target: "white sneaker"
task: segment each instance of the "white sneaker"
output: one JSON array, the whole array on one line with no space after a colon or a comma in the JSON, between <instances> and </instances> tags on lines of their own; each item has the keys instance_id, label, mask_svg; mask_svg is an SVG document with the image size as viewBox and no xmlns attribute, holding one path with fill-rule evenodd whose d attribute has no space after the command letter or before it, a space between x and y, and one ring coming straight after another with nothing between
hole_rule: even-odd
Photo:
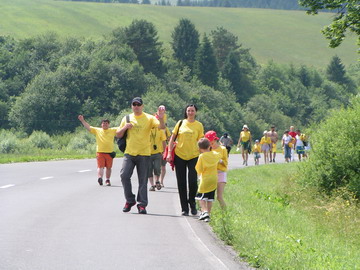
<instances>
[{"instance_id":1,"label":"white sneaker","mask_svg":"<svg viewBox=\"0 0 360 270\"><path fill-rule=\"evenodd\" d=\"M202 212L199 217L199 220L206 220L204 219L209 218L209 216L208 212Z\"/></svg>"}]
</instances>

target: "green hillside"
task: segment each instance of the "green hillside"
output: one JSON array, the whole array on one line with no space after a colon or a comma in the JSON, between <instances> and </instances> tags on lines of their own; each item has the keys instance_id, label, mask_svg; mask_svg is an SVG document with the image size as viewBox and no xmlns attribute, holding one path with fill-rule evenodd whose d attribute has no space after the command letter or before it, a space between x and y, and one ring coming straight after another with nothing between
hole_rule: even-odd
<instances>
[{"instance_id":1,"label":"green hillside","mask_svg":"<svg viewBox=\"0 0 360 270\"><path fill-rule=\"evenodd\" d=\"M155 24L159 33L160 38L167 47L171 37L171 33L180 18L188 18L193 21L199 31L208 33L217 27L222 26L237 35L244 47L249 48L259 63L265 63L272 58L275 62L313 65L319 67L323 67L327 65L333 55L337 54L345 64L355 63L358 58L355 37L347 38L340 48L334 49L327 48L327 41L319 31L330 22L333 14L321 14L317 16L310 16L301 11L292 11L261 9L177 7L169 6L109 4L44 0L0 0L0 35L9 35L19 38L29 37L53 30L63 36L78 36L96 38L108 33L117 27L129 25L133 19L145 19Z\"/></svg>"}]
</instances>

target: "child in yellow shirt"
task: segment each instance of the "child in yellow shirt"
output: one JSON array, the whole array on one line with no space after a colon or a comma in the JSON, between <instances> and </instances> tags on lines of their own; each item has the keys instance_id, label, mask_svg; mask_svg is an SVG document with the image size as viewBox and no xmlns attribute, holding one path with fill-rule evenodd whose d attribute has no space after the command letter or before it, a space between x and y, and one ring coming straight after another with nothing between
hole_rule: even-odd
<instances>
[{"instance_id":1,"label":"child in yellow shirt","mask_svg":"<svg viewBox=\"0 0 360 270\"><path fill-rule=\"evenodd\" d=\"M209 223L210 220L210 214L212 206L212 202L214 201L216 188L217 188L218 175L217 170L218 164L221 158L221 154L210 150L210 141L205 138L201 138L198 142L198 146L201 153L196 164L195 168L200 179L200 183L197 194L195 199L199 200L200 205L201 209L201 213L199 219Z\"/></svg>"},{"instance_id":2,"label":"child in yellow shirt","mask_svg":"<svg viewBox=\"0 0 360 270\"><path fill-rule=\"evenodd\" d=\"M261 156L260 154L261 152L261 146L259 142L259 140L255 140L255 145L253 146L253 150L252 150L254 154L255 165L259 165L259 160Z\"/></svg>"}]
</instances>

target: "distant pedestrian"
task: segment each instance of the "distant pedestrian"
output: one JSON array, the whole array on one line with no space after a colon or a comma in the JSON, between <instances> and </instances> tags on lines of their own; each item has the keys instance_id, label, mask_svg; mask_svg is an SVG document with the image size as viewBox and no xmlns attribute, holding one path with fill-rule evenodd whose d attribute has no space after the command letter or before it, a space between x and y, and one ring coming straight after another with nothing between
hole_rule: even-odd
<instances>
[{"instance_id":1,"label":"distant pedestrian","mask_svg":"<svg viewBox=\"0 0 360 270\"><path fill-rule=\"evenodd\" d=\"M197 144L198 140L204 136L204 129L202 123L196 120L197 107L193 104L186 106L183 120L178 121L172 132L172 135L169 142L169 149L167 159L168 163L172 161L172 151L175 149L174 161L179 195L182 213L183 216L188 216L190 207L192 216L197 214L195 198L198 187L197 180L197 174L195 168L199 154L199 149ZM175 147L175 137L177 142Z\"/></svg>"},{"instance_id":2,"label":"distant pedestrian","mask_svg":"<svg viewBox=\"0 0 360 270\"><path fill-rule=\"evenodd\" d=\"M117 128L109 128L110 122L107 118L101 121L101 128L90 126L85 120L83 115L79 115L78 118L86 129L91 133L96 136L96 140L97 148L96 146L97 167L97 171L98 181L99 185L103 185L104 168L106 168L106 180L105 182L106 186L111 186L110 180L113 162L113 158L115 157L114 146L114 140L116 133Z\"/></svg>"},{"instance_id":3,"label":"distant pedestrian","mask_svg":"<svg viewBox=\"0 0 360 270\"><path fill-rule=\"evenodd\" d=\"M139 97L135 97L132 101L131 105L133 113L129 115L130 119L130 123L126 123L126 117L123 118L117 131L117 137L122 138L127 130L126 145L123 162L120 175L124 191L126 202L122 212L129 212L134 205L138 202L137 206L139 214L147 214L146 208L148 204L148 197L147 186L149 161L150 163L151 147L150 135L152 127L153 128L165 129L165 125L163 119L165 111L165 106L159 106L157 113L158 119L154 116L143 112L144 105L142 99ZM137 199L132 191L131 177L136 166L138 177L138 188Z\"/></svg>"},{"instance_id":4,"label":"distant pedestrian","mask_svg":"<svg viewBox=\"0 0 360 270\"><path fill-rule=\"evenodd\" d=\"M297 135L295 137L295 145L294 147L298 156L299 161L301 161L301 159L305 157L305 152L304 139L304 135L303 137L300 130L298 130L296 131Z\"/></svg>"},{"instance_id":5,"label":"distant pedestrian","mask_svg":"<svg viewBox=\"0 0 360 270\"><path fill-rule=\"evenodd\" d=\"M210 143L211 150L216 152L220 154L221 158L218 164L217 169L218 176L217 187L217 200L219 201L221 208L225 208L226 206L223 196L224 191L227 180L228 155L227 149L223 146L219 145L218 141L219 139L217 136L216 132L211 130L211 131L206 132L204 137L208 139Z\"/></svg>"},{"instance_id":6,"label":"distant pedestrian","mask_svg":"<svg viewBox=\"0 0 360 270\"><path fill-rule=\"evenodd\" d=\"M294 126L290 126L289 133L289 134L292 138L292 139L289 145L291 149L291 160L294 161L295 155L295 151L294 147L295 143L295 138L297 134L295 130L295 127Z\"/></svg>"},{"instance_id":7,"label":"distant pedestrian","mask_svg":"<svg viewBox=\"0 0 360 270\"><path fill-rule=\"evenodd\" d=\"M253 152L254 157L255 165L259 165L259 160L261 156L260 154L261 152L261 146L259 140L255 140L255 143L252 150Z\"/></svg>"},{"instance_id":8,"label":"distant pedestrian","mask_svg":"<svg viewBox=\"0 0 360 270\"><path fill-rule=\"evenodd\" d=\"M201 209L201 213L198 220L203 220L206 222L210 222L210 215L212 207L212 202L214 201L215 193L216 187L217 189L218 177L217 170L218 164L221 158L221 154L217 152L210 150L210 143L208 139L203 138L198 141L199 149L201 153L196 164L196 170L198 175L200 179L200 183L196 199L199 200L200 205Z\"/></svg>"},{"instance_id":9,"label":"distant pedestrian","mask_svg":"<svg viewBox=\"0 0 360 270\"><path fill-rule=\"evenodd\" d=\"M248 157L249 153L251 150L251 133L247 125L243 125L242 132L241 130L239 140L237 146L239 149L241 146L241 150L243 161L243 165L248 165Z\"/></svg>"},{"instance_id":10,"label":"distant pedestrian","mask_svg":"<svg viewBox=\"0 0 360 270\"><path fill-rule=\"evenodd\" d=\"M282 145L284 153L285 159L285 160L287 163L291 161L291 145L292 138L289 134L289 132L290 131L286 130L282 138Z\"/></svg>"},{"instance_id":11,"label":"distant pedestrian","mask_svg":"<svg viewBox=\"0 0 360 270\"><path fill-rule=\"evenodd\" d=\"M276 126L272 125L270 131L268 133L268 138L269 136L271 140L270 153L270 162L275 162L277 146L278 137L278 133L275 131L275 127Z\"/></svg>"},{"instance_id":12,"label":"distant pedestrian","mask_svg":"<svg viewBox=\"0 0 360 270\"><path fill-rule=\"evenodd\" d=\"M148 175L150 186L150 187L149 191L155 191L155 189L160 190L162 187L160 181L161 170L162 154L166 146L166 139L165 132L164 130L160 130L156 127L155 127L151 129L150 137L151 143L150 149L151 148L150 164L149 165ZM154 177L155 179L155 184L154 181Z\"/></svg>"},{"instance_id":13,"label":"distant pedestrian","mask_svg":"<svg viewBox=\"0 0 360 270\"><path fill-rule=\"evenodd\" d=\"M163 156L162 160L161 161L161 168L160 183L161 187L164 187L164 180L166 173L166 166L167 162L166 157ZM167 145L171 136L171 132L170 132L168 127L166 125L166 129L164 131L163 129L166 139L166 143Z\"/></svg>"},{"instance_id":14,"label":"distant pedestrian","mask_svg":"<svg viewBox=\"0 0 360 270\"><path fill-rule=\"evenodd\" d=\"M268 137L268 133L269 132L265 131L263 133L264 136L261 139L260 143L261 145L261 149L263 153L264 157L264 162L266 165L269 161L269 153L270 149L271 141L270 137Z\"/></svg>"},{"instance_id":15,"label":"distant pedestrian","mask_svg":"<svg viewBox=\"0 0 360 270\"><path fill-rule=\"evenodd\" d=\"M227 150L229 156L233 143L233 140L232 139L229 135L228 133L224 133L221 137L219 141L221 145L225 147Z\"/></svg>"}]
</instances>

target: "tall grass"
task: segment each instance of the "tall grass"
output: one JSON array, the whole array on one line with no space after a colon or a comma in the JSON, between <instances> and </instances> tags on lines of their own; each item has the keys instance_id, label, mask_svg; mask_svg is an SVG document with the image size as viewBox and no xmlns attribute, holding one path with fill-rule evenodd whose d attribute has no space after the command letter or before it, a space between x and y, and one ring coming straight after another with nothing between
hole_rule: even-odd
<instances>
[{"instance_id":1,"label":"tall grass","mask_svg":"<svg viewBox=\"0 0 360 270\"><path fill-rule=\"evenodd\" d=\"M231 171L229 177L225 192L225 199L227 203L227 211L222 211L215 203L212 222L213 229L225 242L233 246L238 253L254 266L269 269L360 269L360 234L358 229L360 224L360 215L356 199L343 200L340 195L332 198L321 197L315 190L305 189L296 182L298 169L296 164L272 164Z\"/></svg>"},{"instance_id":2,"label":"tall grass","mask_svg":"<svg viewBox=\"0 0 360 270\"><path fill-rule=\"evenodd\" d=\"M291 11L266 9L232 8L181 7L167 6L142 5L124 4L114 4L44 0L1 0L0 5L0 35L9 35L19 38L29 37L53 30L63 36L91 37L95 39L109 33L117 27L127 26L135 19L144 19L154 23L158 31L160 40L164 42L165 47L170 48L171 34L181 17L192 20L200 33L207 33L221 26L227 29L239 37L239 41L246 48L251 48L251 52L259 63L263 64L270 60L282 63L289 63L311 65L318 67L323 67L327 65L333 55L337 54L345 64L355 63L358 58L355 36L348 35L340 48L334 49L327 48L327 42L319 30L331 22L333 14L323 13L316 16L305 15L305 11Z\"/></svg>"}]
</instances>

